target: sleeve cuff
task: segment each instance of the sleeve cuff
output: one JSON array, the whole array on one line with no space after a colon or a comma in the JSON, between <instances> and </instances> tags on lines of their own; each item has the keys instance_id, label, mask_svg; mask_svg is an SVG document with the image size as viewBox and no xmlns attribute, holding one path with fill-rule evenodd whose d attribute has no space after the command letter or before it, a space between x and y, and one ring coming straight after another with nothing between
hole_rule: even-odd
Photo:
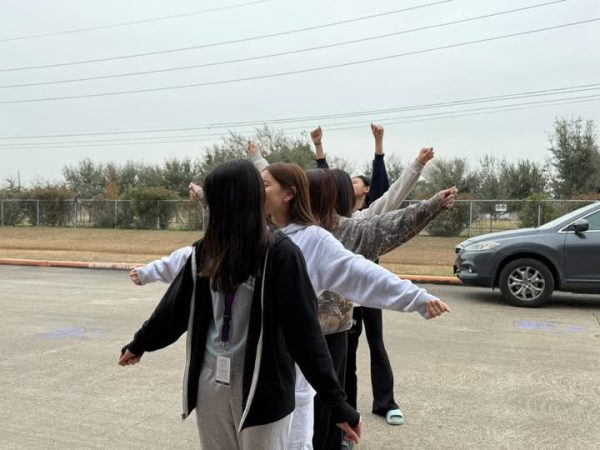
<instances>
[{"instance_id":1,"label":"sleeve cuff","mask_svg":"<svg viewBox=\"0 0 600 450\"><path fill-rule=\"evenodd\" d=\"M348 422L349 425L353 428L357 427L360 421L360 414L345 401L330 409L331 411L336 423Z\"/></svg>"}]
</instances>

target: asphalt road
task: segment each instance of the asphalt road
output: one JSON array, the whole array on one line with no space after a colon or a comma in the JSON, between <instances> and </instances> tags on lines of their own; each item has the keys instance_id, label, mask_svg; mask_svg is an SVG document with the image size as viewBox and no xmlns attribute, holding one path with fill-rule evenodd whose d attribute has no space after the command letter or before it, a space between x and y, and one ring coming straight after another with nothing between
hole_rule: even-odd
<instances>
[{"instance_id":1,"label":"asphalt road","mask_svg":"<svg viewBox=\"0 0 600 450\"><path fill-rule=\"evenodd\" d=\"M406 424L395 428L370 413L369 349L363 339L359 356L359 405L365 424L363 442L357 449L600 449L600 296L558 294L542 309L520 309L503 304L498 294L485 289L434 285L424 287L452 304L453 314L429 322L415 314L383 313L386 342L394 370L396 398L406 416ZM152 311L166 286L133 287L125 272L91 270L2 266L0 272L0 449L68 449L97 448L124 449L190 449L198 447L194 418L181 422L181 389L184 361L184 340L160 352L146 354L139 366L123 368L116 364L120 349Z\"/></svg>"}]
</instances>

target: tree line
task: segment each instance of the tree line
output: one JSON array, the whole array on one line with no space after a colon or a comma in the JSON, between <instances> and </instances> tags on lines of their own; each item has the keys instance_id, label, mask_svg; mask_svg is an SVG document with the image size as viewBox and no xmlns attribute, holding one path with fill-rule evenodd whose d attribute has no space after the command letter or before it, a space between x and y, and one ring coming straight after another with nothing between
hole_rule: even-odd
<instances>
[{"instance_id":1,"label":"tree line","mask_svg":"<svg viewBox=\"0 0 600 450\"><path fill-rule=\"evenodd\" d=\"M476 162L465 158L446 158L438 156L428 165L410 198L415 199L425 198L444 188L457 185L462 199L583 199L600 198L600 155L595 122L581 118L572 119L561 117L555 119L549 140L548 157L543 163L524 158L513 162L495 155L483 155ZM110 162L97 163L85 158L76 164L64 167L62 179L54 182L33 183L30 187L19 187L14 179L6 179L0 188L0 198L9 199L71 200L76 199L148 201L188 199L188 183L192 180L200 182L213 167L227 160L246 157L247 138L231 131L221 142L208 148L200 158L169 158L162 164L147 164L131 161L121 165ZM315 167L315 154L306 135L291 137L278 130L265 127L256 130L253 139L258 142L264 156L270 161L294 162L307 169ZM352 174L370 174L370 160L359 167L335 154L335 147L332 143L328 157L330 166L343 169ZM397 179L404 167L404 161L392 153L385 157L391 181Z\"/></svg>"}]
</instances>

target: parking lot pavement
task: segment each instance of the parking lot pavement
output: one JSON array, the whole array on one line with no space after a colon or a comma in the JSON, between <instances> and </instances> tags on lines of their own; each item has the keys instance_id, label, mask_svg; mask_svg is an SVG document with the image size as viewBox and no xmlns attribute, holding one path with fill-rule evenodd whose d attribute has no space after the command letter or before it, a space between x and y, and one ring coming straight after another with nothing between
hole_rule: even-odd
<instances>
[{"instance_id":1,"label":"parking lot pavement","mask_svg":"<svg viewBox=\"0 0 600 450\"><path fill-rule=\"evenodd\" d=\"M497 294L485 289L450 286L424 286L451 304L454 313L428 322L413 314L384 312L385 339L395 376L396 398L406 416L406 424L395 428L370 413L369 353L364 338L359 349L359 404L365 424L363 442L357 449L534 449L541 448L596 449L600 436L600 296L558 294L542 309L519 309L504 304ZM126 272L4 266L0 268L0 405L0 448L33 448L190 449L198 447L194 418L181 422L181 387L185 352L183 340L166 349L145 355L140 365L124 368L116 364L120 349L153 310L166 285L135 286L130 283Z\"/></svg>"}]
</instances>

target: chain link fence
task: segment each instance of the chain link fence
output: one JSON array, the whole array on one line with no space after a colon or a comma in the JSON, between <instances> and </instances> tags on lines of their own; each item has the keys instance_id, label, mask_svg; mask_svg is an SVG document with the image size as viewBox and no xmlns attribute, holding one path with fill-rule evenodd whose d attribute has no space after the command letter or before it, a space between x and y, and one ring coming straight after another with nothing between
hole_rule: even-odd
<instances>
[{"instance_id":1,"label":"chain link fence","mask_svg":"<svg viewBox=\"0 0 600 450\"><path fill-rule=\"evenodd\" d=\"M140 201L126 200L66 200L0 199L0 226L43 226L133 229L204 230L207 223L207 211L196 202L185 200L144 200ZM528 227L535 227L592 202L583 200L457 200L453 209L440 216L427 227L426 232L431 235L440 236L464 236L469 237L492 232ZM408 201L405 205L416 202Z\"/></svg>"},{"instance_id":2,"label":"chain link fence","mask_svg":"<svg viewBox=\"0 0 600 450\"><path fill-rule=\"evenodd\" d=\"M0 199L0 226L51 226L81 228L155 229L186 230L204 230L207 219L207 211L196 202L181 200L144 200L140 201L126 200L48 200L26 199Z\"/></svg>"}]
</instances>

